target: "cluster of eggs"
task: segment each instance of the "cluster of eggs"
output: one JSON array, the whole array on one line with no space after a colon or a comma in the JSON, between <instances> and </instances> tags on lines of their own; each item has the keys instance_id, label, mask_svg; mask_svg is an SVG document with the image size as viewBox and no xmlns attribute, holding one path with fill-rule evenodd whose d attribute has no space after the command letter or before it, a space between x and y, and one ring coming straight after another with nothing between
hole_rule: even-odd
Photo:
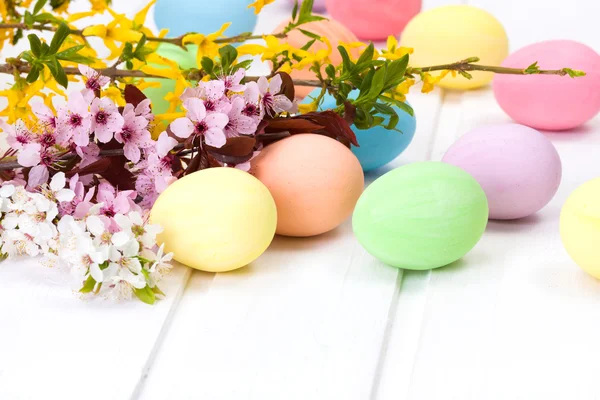
<instances>
[{"instance_id":1,"label":"cluster of eggs","mask_svg":"<svg viewBox=\"0 0 600 400\"><path fill-rule=\"evenodd\" d=\"M212 272L236 269L256 259L268 246L274 235L311 236L332 230L353 213L353 229L360 243L377 258L399 268L426 269L447 265L463 256L475 245L483 233L488 219L514 219L529 216L544 207L556 193L561 179L561 161L552 143L535 129L561 131L580 126L600 112L600 55L583 44L563 39L531 44L509 55L508 37L501 23L486 11L467 5L442 6L420 13L422 0L314 0L314 11L330 13L332 19L308 23L305 29L328 38L333 47L363 39L383 40L390 35L400 35L400 45L417 49L410 59L413 66L437 65L477 56L482 64L522 69L536 62L541 69L570 68L587 72L585 77L571 79L549 75L525 76L472 72L473 79L447 76L438 86L451 90L475 89L491 83L498 105L517 123L482 127L464 135L450 147L440 163L415 163L391 171L375 181L362 195L363 172L381 167L396 158L408 147L416 131L416 118L397 108L400 121L395 132L379 126L363 131L351 126L361 147L347 148L330 138L311 134L297 135L267 147L254 162L252 176L232 169L206 170L182 179L167 190L154 207L153 218L167 228L163 236L168 250L175 252L182 263ZM561 215L561 235L568 252L588 273L600 278L595 246L600 230L594 205L600 197L600 179L583 184L567 201ZM177 15L190 0L157 0L156 23L176 36L203 26L206 32L216 31L227 21L233 22L229 35L253 30L257 17L246 7L250 0L226 0L230 6L203 9L202 15ZM163 43L158 54L178 62L184 69L195 66L194 48L187 51ZM164 79L160 87L145 89L157 112L164 112L169 105L163 99L175 84ZM298 48L306 43L306 36L294 31L285 39ZM296 93L299 100L312 101L310 88L298 87ZM314 72L293 70L293 79L315 79ZM335 99L327 94L321 104L322 110L335 107ZM342 63L338 53L332 52L332 63ZM279 32L289 21L283 21L273 32ZM314 51L324 44L314 43Z\"/></svg>"}]
</instances>

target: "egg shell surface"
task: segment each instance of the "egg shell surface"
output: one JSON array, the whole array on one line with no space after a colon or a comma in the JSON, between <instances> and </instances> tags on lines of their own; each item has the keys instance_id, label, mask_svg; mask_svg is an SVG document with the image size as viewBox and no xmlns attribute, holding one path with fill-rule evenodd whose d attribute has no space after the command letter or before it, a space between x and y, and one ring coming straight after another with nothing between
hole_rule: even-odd
<instances>
[{"instance_id":1,"label":"egg shell surface","mask_svg":"<svg viewBox=\"0 0 600 400\"><path fill-rule=\"evenodd\" d=\"M563 206L560 217L560 233L563 244L570 257L586 272L599 280L600 278L600 178L596 178L578 187L569 197Z\"/></svg>"},{"instance_id":2,"label":"egg shell surface","mask_svg":"<svg viewBox=\"0 0 600 400\"><path fill-rule=\"evenodd\" d=\"M342 58L337 48L341 42L346 43L358 42L357 37L345 26L334 19L327 20L315 21L302 25L302 29L327 38L330 42L332 47L332 51L330 55L331 63L337 65L342 64ZM294 30L289 32L287 37L280 41L289 43L293 47L300 48L310 41L311 39L298 30ZM300 70L293 69L290 74L293 79L316 79L316 74L309 70L310 66ZM302 99L310 93L313 89L312 87L295 86L295 95L298 99ZM327 45L317 40L309 49L310 52L315 53L322 49L327 49ZM286 19L272 33L276 33L282 32L284 28L288 25L291 19ZM350 52L353 57L358 58L361 50L354 48ZM325 72L324 66L321 73Z\"/></svg>"},{"instance_id":3,"label":"egg shell surface","mask_svg":"<svg viewBox=\"0 0 600 400\"><path fill-rule=\"evenodd\" d=\"M165 96L169 93L174 92L175 88L175 80L164 78L146 78L145 81L150 82L158 82L161 87L149 87L143 90L143 93L151 100L152 108L154 114L161 114L166 113L170 105L169 101L165 100ZM182 68L187 69L196 67L196 60L195 56L197 47L190 45L187 51L177 46L167 43L161 43L156 52L159 55L175 62ZM151 64L154 68L167 68L161 65Z\"/></svg>"},{"instance_id":4,"label":"egg shell surface","mask_svg":"<svg viewBox=\"0 0 600 400\"><path fill-rule=\"evenodd\" d=\"M392 106L399 117L399 121L396 127L400 132L393 130L389 130L385 128L391 117L384 115L384 125L380 125L364 130L359 129L352 125L351 128L356 135L359 147L352 145L351 150L359 160L364 171L368 171L376 169L385 165L397 158L410 144L414 136L416 129L416 118L403 110L396 106ZM333 96L326 94L319 109L322 110L332 109L336 107L336 102ZM315 89L308 97L304 99L303 103L309 103L320 94L320 89ZM348 97L355 100L358 95L359 91L351 91Z\"/></svg>"},{"instance_id":5,"label":"egg shell surface","mask_svg":"<svg viewBox=\"0 0 600 400\"><path fill-rule=\"evenodd\" d=\"M156 24L159 29L169 29L168 37L177 37L192 32L207 34L219 31L224 23L232 22L226 32L226 36L235 36L247 32L252 32L256 26L257 18L253 8L248 8L253 0L221 0L217 1L207 0L157 0L154 11L154 16Z\"/></svg>"},{"instance_id":6,"label":"egg shell surface","mask_svg":"<svg viewBox=\"0 0 600 400\"><path fill-rule=\"evenodd\" d=\"M277 227L277 234L301 237L312 236L327 232L337 227L351 214L364 186L364 176L359 162L349 149L339 142L326 136L314 134L299 134L284 139L268 146L253 161L252 173L268 187L276 203L278 216Z\"/></svg>"},{"instance_id":7,"label":"egg shell surface","mask_svg":"<svg viewBox=\"0 0 600 400\"><path fill-rule=\"evenodd\" d=\"M451 263L461 258L472 249L479 240L485 230L488 218L488 207L485 194L479 184L467 173L458 167L438 162L420 162L406 165L388 172L369 185L357 203L352 220L354 233L361 244L370 254L389 265L400 268L416 270L423 270L437 268Z\"/></svg>"},{"instance_id":8,"label":"egg shell surface","mask_svg":"<svg viewBox=\"0 0 600 400\"><path fill-rule=\"evenodd\" d=\"M186 176L176 181L161 194L152 208L150 220L154 224L159 224L165 230L158 237L158 242L165 244L165 252L174 252L174 259L181 263L196 269L212 272L223 272L240 268L252 262L265 251L273 239L277 222L276 208L272 196L264 185L249 173L232 168L209 168Z\"/></svg>"},{"instance_id":9,"label":"egg shell surface","mask_svg":"<svg viewBox=\"0 0 600 400\"><path fill-rule=\"evenodd\" d=\"M314 0L313 5L313 12L321 12L325 11L325 0ZM289 3L293 6L294 6L296 0L288 0ZM304 1L300 0L298 2L300 8L303 2Z\"/></svg>"},{"instance_id":10,"label":"egg shell surface","mask_svg":"<svg viewBox=\"0 0 600 400\"><path fill-rule=\"evenodd\" d=\"M422 5L422 0L326 0L326 7L331 16L350 28L356 35L362 39L375 40L384 40L391 35L397 36L404 28L410 19L420 12Z\"/></svg>"},{"instance_id":11,"label":"egg shell surface","mask_svg":"<svg viewBox=\"0 0 600 400\"><path fill-rule=\"evenodd\" d=\"M525 68L537 61L540 68L552 70L566 68L585 71L586 76L574 78L552 75L530 75L526 76L506 75L497 75L494 79L493 88L496 99L503 110L516 122L538 129L555 131L572 129L583 124L600 112L600 55L584 44L569 40L552 40L529 45L513 53L501 64L505 67L516 68Z\"/></svg>"},{"instance_id":12,"label":"egg shell surface","mask_svg":"<svg viewBox=\"0 0 600 400\"><path fill-rule=\"evenodd\" d=\"M474 177L482 187L488 199L490 219L515 219L528 216L542 209L555 195L561 182L562 168L560 157L553 144L542 134L534 129L518 124L501 124L481 127L473 130L464 135L451 146L443 157L442 161L462 168Z\"/></svg>"},{"instance_id":13,"label":"egg shell surface","mask_svg":"<svg viewBox=\"0 0 600 400\"><path fill-rule=\"evenodd\" d=\"M508 55L508 40L506 32L500 22L489 13L479 8L467 5L451 5L434 8L420 13L411 20L403 31L400 40L401 46L416 49L410 57L410 65L421 67L452 63L468 58L476 56L480 58L480 64L487 65L499 65ZM467 79L457 74L456 78L449 74L437 84L442 88L459 90L472 89L484 86L491 82L494 75L490 72L471 71L473 78Z\"/></svg>"}]
</instances>

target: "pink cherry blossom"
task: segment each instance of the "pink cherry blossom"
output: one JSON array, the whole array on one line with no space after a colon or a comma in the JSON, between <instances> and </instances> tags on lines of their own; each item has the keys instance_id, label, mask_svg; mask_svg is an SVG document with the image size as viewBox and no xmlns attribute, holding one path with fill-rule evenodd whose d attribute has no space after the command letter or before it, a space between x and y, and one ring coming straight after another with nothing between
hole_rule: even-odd
<instances>
[{"instance_id":1,"label":"pink cherry blossom","mask_svg":"<svg viewBox=\"0 0 600 400\"><path fill-rule=\"evenodd\" d=\"M53 128L56 128L56 117L50 108L41 102L35 102L31 104L31 108L34 114L42 124L47 125Z\"/></svg>"},{"instance_id":2,"label":"pink cherry blossom","mask_svg":"<svg viewBox=\"0 0 600 400\"><path fill-rule=\"evenodd\" d=\"M221 113L227 113L229 109L229 99L225 94L225 85L224 81L215 80L211 81L205 82L200 82L198 87L192 88L187 88L181 96L181 100L185 102L188 98L197 98L202 99L207 112L208 113L216 112Z\"/></svg>"},{"instance_id":3,"label":"pink cherry blossom","mask_svg":"<svg viewBox=\"0 0 600 400\"><path fill-rule=\"evenodd\" d=\"M123 115L124 121L122 128L115 135L115 139L120 143L124 144L124 156L135 164L141 159L141 149L146 148L152 143L150 133L146 128L148 124L148 120L141 116L136 116L134 110L129 110L127 113L125 110Z\"/></svg>"},{"instance_id":4,"label":"pink cherry blossom","mask_svg":"<svg viewBox=\"0 0 600 400\"><path fill-rule=\"evenodd\" d=\"M264 115L264 111L261 106L260 97L260 93L256 82L250 82L246 84L246 88L244 92L243 97L245 101L245 105L242 110L242 114L253 119L257 124L263 119Z\"/></svg>"},{"instance_id":5,"label":"pink cherry blossom","mask_svg":"<svg viewBox=\"0 0 600 400\"><path fill-rule=\"evenodd\" d=\"M243 115L242 112L246 105L245 100L241 97L237 96L232 99L232 106L228 116L229 120L224 130L226 137L236 137L242 135L252 135L256 132L257 124L253 118Z\"/></svg>"},{"instance_id":6,"label":"pink cherry blossom","mask_svg":"<svg viewBox=\"0 0 600 400\"><path fill-rule=\"evenodd\" d=\"M154 120L154 116L152 113L151 104L151 100L149 99L145 99L136 106L134 111L135 111L136 116L141 116L147 119L149 122Z\"/></svg>"},{"instance_id":7,"label":"pink cherry blossom","mask_svg":"<svg viewBox=\"0 0 600 400\"><path fill-rule=\"evenodd\" d=\"M114 133L118 131L123 127L124 119L122 115L118 111L118 109L111 99L104 97L102 98L96 98L92 101L91 108L91 129L95 134L95 136L100 142L105 143L109 142L113 137Z\"/></svg>"},{"instance_id":8,"label":"pink cherry blossom","mask_svg":"<svg viewBox=\"0 0 600 400\"><path fill-rule=\"evenodd\" d=\"M245 77L245 69L240 68L232 75L226 76L220 80L224 83L225 91L240 92L244 91L245 85L241 84L241 80Z\"/></svg>"},{"instance_id":9,"label":"pink cherry blossom","mask_svg":"<svg viewBox=\"0 0 600 400\"><path fill-rule=\"evenodd\" d=\"M23 121L19 120L12 126L8 124L2 119L0 119L0 129L7 134L6 140L9 146L13 149L18 150L22 150L25 146L33 141L34 137L32 133L27 129Z\"/></svg>"},{"instance_id":10,"label":"pink cherry blossom","mask_svg":"<svg viewBox=\"0 0 600 400\"><path fill-rule=\"evenodd\" d=\"M23 150L18 155L17 160L19 164L25 167L34 167L29 171L28 186L31 188L35 188L47 182L49 178L49 170L58 159L58 155L54 149L50 148L44 148L40 143L32 143L25 146Z\"/></svg>"},{"instance_id":11,"label":"pink cherry blossom","mask_svg":"<svg viewBox=\"0 0 600 400\"><path fill-rule=\"evenodd\" d=\"M99 160L100 148L95 143L91 143L87 146L81 147L76 147L76 153L81 157L81 161L78 167L83 168Z\"/></svg>"},{"instance_id":12,"label":"pink cherry blossom","mask_svg":"<svg viewBox=\"0 0 600 400\"><path fill-rule=\"evenodd\" d=\"M67 106L59 109L58 116L58 122L57 126L59 142L67 142L71 137L77 146L86 146L89 142L91 119L91 115L89 112L89 103L80 92L72 92L69 96Z\"/></svg>"},{"instance_id":13,"label":"pink cherry blossom","mask_svg":"<svg viewBox=\"0 0 600 400\"><path fill-rule=\"evenodd\" d=\"M95 192L95 187L92 187L86 192L83 182L79 179L79 175L75 174L69 181L69 187L75 194L74 198L69 202L60 202L60 211L61 215L72 215L76 218L83 218L92 206L91 202Z\"/></svg>"},{"instance_id":14,"label":"pink cherry blossom","mask_svg":"<svg viewBox=\"0 0 600 400\"><path fill-rule=\"evenodd\" d=\"M228 122L228 116L222 113L215 113L207 114L203 101L197 98L190 98L184 102L184 107L187 111L187 116L183 118L178 118L171 124L171 128L174 134L181 138L188 138L191 136L204 136L206 144L215 147L222 147L226 142L226 138L223 130Z\"/></svg>"},{"instance_id":15,"label":"pink cherry blossom","mask_svg":"<svg viewBox=\"0 0 600 400\"><path fill-rule=\"evenodd\" d=\"M282 80L280 75L275 75L269 82L266 77L262 76L259 78L257 83L259 91L262 97L262 106L264 111L268 116L273 117L277 114L285 111L289 111L293 108L293 104L284 94L278 94L281 90Z\"/></svg>"},{"instance_id":16,"label":"pink cherry blossom","mask_svg":"<svg viewBox=\"0 0 600 400\"><path fill-rule=\"evenodd\" d=\"M83 97L91 102L95 96L95 92L99 91L101 88L110 82L110 78L106 77L102 75L97 71L85 65L79 65L78 67L80 72L85 78L85 84L86 88L82 92Z\"/></svg>"},{"instance_id":17,"label":"pink cherry blossom","mask_svg":"<svg viewBox=\"0 0 600 400\"><path fill-rule=\"evenodd\" d=\"M131 190L123 191L117 191L113 186L105 182L98 185L97 202L102 203L102 207L100 209L100 214L112 219L117 214L125 214L131 211L141 211L141 208L133 201L136 199L137 195L136 191ZM110 228L118 228L113 220Z\"/></svg>"}]
</instances>

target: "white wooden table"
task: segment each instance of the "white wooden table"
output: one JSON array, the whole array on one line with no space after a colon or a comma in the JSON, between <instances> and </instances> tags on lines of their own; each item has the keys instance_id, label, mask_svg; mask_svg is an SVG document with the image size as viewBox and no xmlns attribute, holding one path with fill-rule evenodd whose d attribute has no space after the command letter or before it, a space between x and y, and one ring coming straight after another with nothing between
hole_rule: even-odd
<instances>
[{"instance_id":1,"label":"white wooden table","mask_svg":"<svg viewBox=\"0 0 600 400\"><path fill-rule=\"evenodd\" d=\"M460 263L432 271L402 271L384 265L366 253L352 235L349 221L330 234L308 239L276 238L266 253L250 266L232 273L208 274L178 266L163 285L168 298L152 307L136 302L114 304L103 300L80 302L65 286L60 275L27 260L0 263L0 400L28 399L211 399L259 400L276 399L444 399L600 399L598 384L600 352L600 283L584 273L568 258L558 235L558 216L565 199L580 184L600 175L598 156L600 117L571 133L548 134L563 159L563 182L554 200L537 215L515 222L490 222L482 240ZM418 128L413 144L389 168L420 160L439 160L451 142L475 126L508 121L488 89L462 93L413 94L409 98L417 113ZM578 40L600 50L598 23L600 4L595 0L472 0L464 2L490 10L506 26L513 50L538 40L566 38ZM270 32L288 12L284 2L279 1L261 14L257 32ZM112 0L118 10L131 14L146 4L144 0ZM424 8L460 2L448 0L426 0Z\"/></svg>"}]
</instances>

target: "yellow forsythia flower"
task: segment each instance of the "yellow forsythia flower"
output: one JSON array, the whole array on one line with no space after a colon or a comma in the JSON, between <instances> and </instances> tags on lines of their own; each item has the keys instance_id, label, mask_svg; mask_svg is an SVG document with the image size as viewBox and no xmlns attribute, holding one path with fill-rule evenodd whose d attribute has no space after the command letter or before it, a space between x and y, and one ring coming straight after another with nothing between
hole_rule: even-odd
<instances>
[{"instance_id":1,"label":"yellow forsythia flower","mask_svg":"<svg viewBox=\"0 0 600 400\"><path fill-rule=\"evenodd\" d=\"M181 76L176 80L175 88L174 91L169 93L165 96L165 100L167 100L170 104L170 105L167 111L168 113L172 113L176 112L181 103L181 99L180 98L183 93L185 89L191 86L190 82L185 79Z\"/></svg>"},{"instance_id":2,"label":"yellow forsythia flower","mask_svg":"<svg viewBox=\"0 0 600 400\"><path fill-rule=\"evenodd\" d=\"M113 102L119 106L124 106L126 103L124 99L122 91L118 88L114 86L109 86L109 87L103 90L102 91L102 96L110 98Z\"/></svg>"},{"instance_id":3,"label":"yellow forsythia flower","mask_svg":"<svg viewBox=\"0 0 600 400\"><path fill-rule=\"evenodd\" d=\"M327 37L324 36L319 39L328 47L325 49L321 49L314 53L308 52L302 56L302 60L296 64L291 67L297 69L302 69L315 63L331 63L329 57L332 51L332 47L330 42Z\"/></svg>"},{"instance_id":4,"label":"yellow forsythia flower","mask_svg":"<svg viewBox=\"0 0 600 400\"><path fill-rule=\"evenodd\" d=\"M40 79L30 85L23 80L17 84L13 85L10 89L0 91L0 96L5 96L8 101L8 106L0 112L0 116L4 116L8 118L8 123L14 123L17 119L22 119L25 121L30 120L32 113L30 112L29 101L33 96L40 95L41 91L44 87L44 80Z\"/></svg>"},{"instance_id":5,"label":"yellow forsythia flower","mask_svg":"<svg viewBox=\"0 0 600 400\"><path fill-rule=\"evenodd\" d=\"M351 60L355 62L356 57L353 57L353 50L357 48L365 47L368 45L367 44L360 42L351 42L347 43L343 42L339 42L339 46L342 46L346 51L349 55Z\"/></svg>"},{"instance_id":6,"label":"yellow forsythia flower","mask_svg":"<svg viewBox=\"0 0 600 400\"><path fill-rule=\"evenodd\" d=\"M276 0L256 0L256 1L248 6L248 8L250 8L254 7L255 9L255 14L259 14L264 6L265 6L274 2Z\"/></svg>"},{"instance_id":7,"label":"yellow forsythia flower","mask_svg":"<svg viewBox=\"0 0 600 400\"><path fill-rule=\"evenodd\" d=\"M243 55L262 55L262 61L268 60L285 51L297 53L298 51L290 46L288 43L281 43L275 36L269 35L262 38L265 40L265 45L255 44L246 44L242 45L237 48L238 54Z\"/></svg>"},{"instance_id":8,"label":"yellow forsythia flower","mask_svg":"<svg viewBox=\"0 0 600 400\"><path fill-rule=\"evenodd\" d=\"M411 87L415 84L415 80L410 78L406 78L401 84L396 87L395 92L396 98L404 102L406 98L406 94L410 93L409 92Z\"/></svg>"},{"instance_id":9,"label":"yellow forsythia flower","mask_svg":"<svg viewBox=\"0 0 600 400\"><path fill-rule=\"evenodd\" d=\"M439 75L435 77L433 76L429 73L423 73L422 75L423 85L422 89L422 93L428 93L434 90L434 85L440 82L450 71L448 70L443 70Z\"/></svg>"},{"instance_id":10,"label":"yellow forsythia flower","mask_svg":"<svg viewBox=\"0 0 600 400\"><path fill-rule=\"evenodd\" d=\"M395 60L403 57L407 54L412 54L414 50L412 48L402 47L398 47L397 39L393 36L389 36L387 40L387 49L383 49L382 52L381 57L390 60Z\"/></svg>"},{"instance_id":11,"label":"yellow forsythia flower","mask_svg":"<svg viewBox=\"0 0 600 400\"><path fill-rule=\"evenodd\" d=\"M316 102L310 102L312 103L304 104L298 104L298 109L301 114L305 114L311 112L317 111L318 106Z\"/></svg>"},{"instance_id":12,"label":"yellow forsythia flower","mask_svg":"<svg viewBox=\"0 0 600 400\"><path fill-rule=\"evenodd\" d=\"M101 13L105 11L108 7L108 1L106 0L90 0L91 6L92 6L92 10L96 13Z\"/></svg>"},{"instance_id":13,"label":"yellow forsythia flower","mask_svg":"<svg viewBox=\"0 0 600 400\"><path fill-rule=\"evenodd\" d=\"M197 64L199 67L202 57L206 56L212 58L218 55L218 51L221 46L214 41L222 36L225 31L231 24L230 22L223 24L219 31L206 35L197 33L184 36L182 40L183 45L191 43L198 46L196 58Z\"/></svg>"}]
</instances>

